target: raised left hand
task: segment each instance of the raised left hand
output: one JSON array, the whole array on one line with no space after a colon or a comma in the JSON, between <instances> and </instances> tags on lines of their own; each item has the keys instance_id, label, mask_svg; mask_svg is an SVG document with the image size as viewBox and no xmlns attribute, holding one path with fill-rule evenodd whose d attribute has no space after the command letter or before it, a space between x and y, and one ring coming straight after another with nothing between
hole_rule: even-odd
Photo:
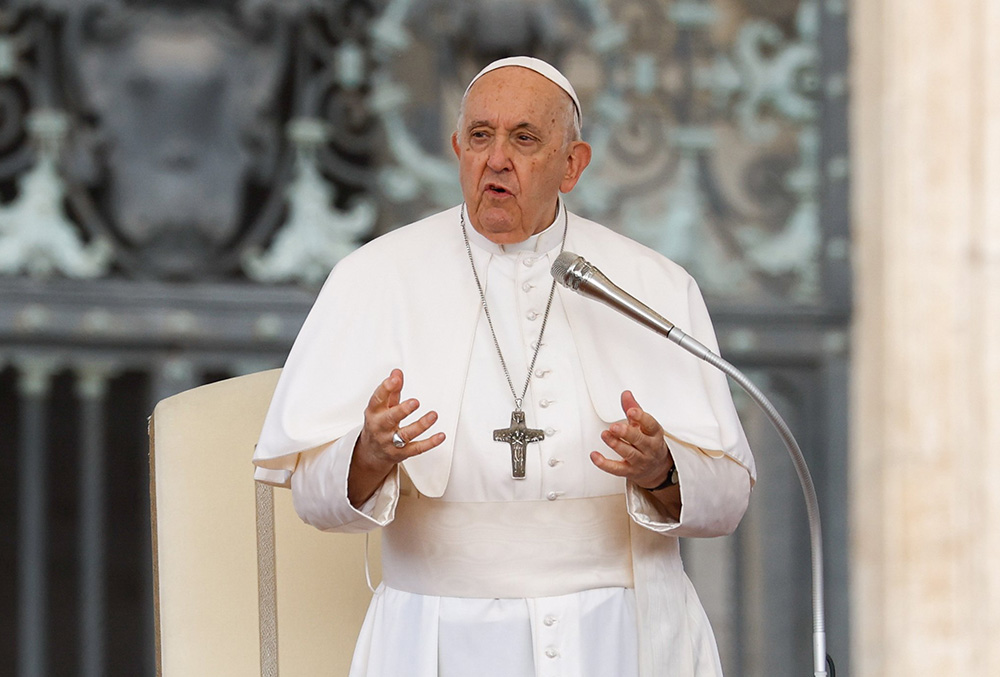
<instances>
[{"instance_id":1,"label":"raised left hand","mask_svg":"<svg viewBox=\"0 0 1000 677\"><path fill-rule=\"evenodd\" d=\"M621 460L610 459L597 451L591 452L591 460L599 469L614 475L624 477L640 487L657 487L664 481L674 462L661 425L654 417L642 409L631 392L627 390L621 394L621 404L626 418L610 425L601 435L603 442L620 456Z\"/></svg>"}]
</instances>

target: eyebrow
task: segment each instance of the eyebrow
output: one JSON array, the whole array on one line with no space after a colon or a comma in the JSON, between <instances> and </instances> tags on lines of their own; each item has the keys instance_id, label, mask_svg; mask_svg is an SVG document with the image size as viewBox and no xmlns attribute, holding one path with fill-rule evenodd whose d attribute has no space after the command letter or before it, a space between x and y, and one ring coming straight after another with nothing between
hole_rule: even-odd
<instances>
[{"instance_id":1,"label":"eyebrow","mask_svg":"<svg viewBox=\"0 0 1000 677\"><path fill-rule=\"evenodd\" d=\"M522 121L513 126L511 130L513 132L521 130L525 130L540 136L543 134L542 130L536 125L527 121ZM472 120L466 127L466 132L470 131L478 127L487 127L491 129L495 127L491 121L487 120Z\"/></svg>"}]
</instances>

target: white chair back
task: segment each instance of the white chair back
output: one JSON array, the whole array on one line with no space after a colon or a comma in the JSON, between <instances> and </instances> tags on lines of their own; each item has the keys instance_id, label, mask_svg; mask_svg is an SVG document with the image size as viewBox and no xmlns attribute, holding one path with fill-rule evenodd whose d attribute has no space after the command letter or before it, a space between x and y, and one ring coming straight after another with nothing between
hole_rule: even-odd
<instances>
[{"instance_id":1,"label":"white chair back","mask_svg":"<svg viewBox=\"0 0 1000 677\"><path fill-rule=\"evenodd\" d=\"M251 458L280 369L235 378L186 391L158 403L150 420L150 470L156 634L157 672L164 677L284 676L347 675L356 638L371 596L364 575L365 536L322 533L302 523L294 513L290 492L254 482ZM378 536L371 536L372 579L379 580Z\"/></svg>"}]
</instances>

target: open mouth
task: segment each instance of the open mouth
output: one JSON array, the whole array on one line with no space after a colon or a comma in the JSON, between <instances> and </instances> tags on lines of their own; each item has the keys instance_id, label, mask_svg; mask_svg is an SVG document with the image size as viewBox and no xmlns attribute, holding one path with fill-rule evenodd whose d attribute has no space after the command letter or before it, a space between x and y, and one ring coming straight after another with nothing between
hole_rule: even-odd
<instances>
[{"instance_id":1,"label":"open mouth","mask_svg":"<svg viewBox=\"0 0 1000 677\"><path fill-rule=\"evenodd\" d=\"M487 184L485 193L495 196L499 197L509 195L513 194L508 190L502 186L495 184Z\"/></svg>"}]
</instances>

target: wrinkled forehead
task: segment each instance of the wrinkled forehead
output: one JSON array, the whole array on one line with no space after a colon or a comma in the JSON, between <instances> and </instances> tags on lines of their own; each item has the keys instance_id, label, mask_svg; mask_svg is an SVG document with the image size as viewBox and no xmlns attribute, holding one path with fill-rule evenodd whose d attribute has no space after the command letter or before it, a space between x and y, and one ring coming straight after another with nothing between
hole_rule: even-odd
<instances>
[{"instance_id":1,"label":"wrinkled forehead","mask_svg":"<svg viewBox=\"0 0 1000 677\"><path fill-rule=\"evenodd\" d=\"M465 91L464 98L467 98L474 85L486 75L498 70L516 68L535 73L556 86L569 97L573 104L577 127L582 127L582 108L578 97L571 83L558 69L543 60L532 57L517 56L500 59L491 63L480 71L470 82Z\"/></svg>"},{"instance_id":2,"label":"wrinkled forehead","mask_svg":"<svg viewBox=\"0 0 1000 677\"><path fill-rule=\"evenodd\" d=\"M542 76L527 69L511 67L493 71L476 80L468 89L463 104L463 114L464 124L489 121L496 119L504 120L505 124L524 123L541 127L546 126L548 120L559 121L563 124L571 124L566 117L574 104L567 93ZM556 118L549 117L556 111L560 111Z\"/></svg>"}]
</instances>

